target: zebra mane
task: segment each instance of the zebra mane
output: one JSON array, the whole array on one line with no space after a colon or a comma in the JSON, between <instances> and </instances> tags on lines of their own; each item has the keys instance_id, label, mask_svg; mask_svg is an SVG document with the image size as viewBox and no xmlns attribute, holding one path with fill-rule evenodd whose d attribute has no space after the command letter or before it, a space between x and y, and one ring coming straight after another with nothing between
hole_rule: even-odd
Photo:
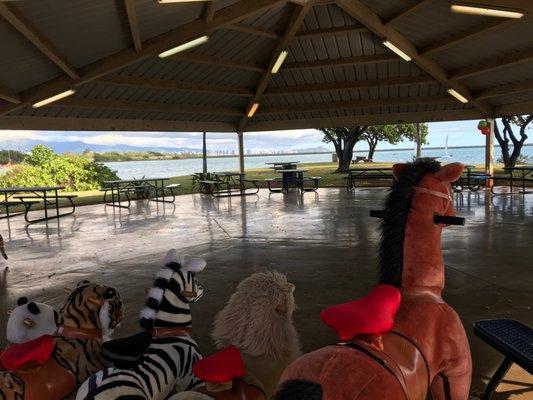
<instances>
[{"instance_id":1,"label":"zebra mane","mask_svg":"<svg viewBox=\"0 0 533 400\"><path fill-rule=\"evenodd\" d=\"M152 329L158 313L166 290L169 284L173 274L181 269L181 264L174 262L167 262L160 270L156 276L153 286L148 293L145 305L141 311L140 318L140 324L143 329L148 330Z\"/></svg>"}]
</instances>

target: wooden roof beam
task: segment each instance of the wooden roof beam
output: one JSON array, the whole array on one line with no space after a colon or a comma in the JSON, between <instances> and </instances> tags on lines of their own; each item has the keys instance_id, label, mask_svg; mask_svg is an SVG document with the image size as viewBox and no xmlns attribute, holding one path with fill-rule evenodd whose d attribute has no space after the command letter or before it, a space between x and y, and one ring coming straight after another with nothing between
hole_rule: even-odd
<instances>
[{"instance_id":1,"label":"wooden roof beam","mask_svg":"<svg viewBox=\"0 0 533 400\"><path fill-rule=\"evenodd\" d=\"M265 72L265 67L261 65L255 63L247 62L219 57L216 57L207 55L184 52L169 57L169 58L191 62L217 66L218 67L225 67L229 68L246 70L254 72Z\"/></svg>"},{"instance_id":2,"label":"wooden roof beam","mask_svg":"<svg viewBox=\"0 0 533 400\"><path fill-rule=\"evenodd\" d=\"M253 96L252 91L247 88L230 86L214 85L210 85L181 81L163 79L159 79L119 75L109 75L96 80L98 82L115 85L145 87L165 90L194 92L226 95L230 96L247 97Z\"/></svg>"},{"instance_id":3,"label":"wooden roof beam","mask_svg":"<svg viewBox=\"0 0 533 400\"><path fill-rule=\"evenodd\" d=\"M533 79L528 81L518 82L491 87L486 89L480 90L474 93L474 97L478 99L483 99L499 97L513 94L526 92L533 91Z\"/></svg>"},{"instance_id":4,"label":"wooden roof beam","mask_svg":"<svg viewBox=\"0 0 533 400\"><path fill-rule=\"evenodd\" d=\"M510 55L501 57L500 58L487 60L474 65L468 66L455 71L450 74L450 79L463 79L469 77L494 71L503 68L515 65L533 60L533 48L530 48L514 55Z\"/></svg>"},{"instance_id":5,"label":"wooden roof beam","mask_svg":"<svg viewBox=\"0 0 533 400\"><path fill-rule=\"evenodd\" d=\"M0 115L4 115L16 109L82 84L95 80L105 75L112 73L147 57L155 56L163 51L196 38L208 32L230 24L236 23L256 14L267 10L277 5L286 3L287 0L241 0L216 12L212 20L207 22L203 19L196 20L144 42L142 50L138 53L131 49L124 50L99 60L80 69L80 79L75 81L64 76L57 78L36 86L19 94L22 100L21 104L13 106L0 106Z\"/></svg>"},{"instance_id":6,"label":"wooden roof beam","mask_svg":"<svg viewBox=\"0 0 533 400\"><path fill-rule=\"evenodd\" d=\"M53 103L54 107L71 108L96 109L134 111L152 111L179 114L199 114L239 116L243 114L241 108L227 107L204 106L181 104L148 102L115 100L75 98L69 98Z\"/></svg>"},{"instance_id":7,"label":"wooden roof beam","mask_svg":"<svg viewBox=\"0 0 533 400\"><path fill-rule=\"evenodd\" d=\"M142 51L142 45L138 23L136 10L135 9L135 5L133 0L124 0L124 4L126 11L132 42L134 46L136 52Z\"/></svg>"},{"instance_id":8,"label":"wooden roof beam","mask_svg":"<svg viewBox=\"0 0 533 400\"><path fill-rule=\"evenodd\" d=\"M22 102L21 101L20 97L16 94L3 88L0 88L0 99L2 99L8 102L16 104L20 104Z\"/></svg>"},{"instance_id":9,"label":"wooden roof beam","mask_svg":"<svg viewBox=\"0 0 533 400\"><path fill-rule=\"evenodd\" d=\"M288 48L291 42L299 29L311 7L310 5L295 5L289 22L281 39L272 54L266 70L261 77L256 88L254 96L250 101L245 111L245 115L241 119L238 125L238 132L243 132L250 118L247 115L248 111L253 103L259 102L270 81L272 74L272 69L282 51Z\"/></svg>"},{"instance_id":10,"label":"wooden roof beam","mask_svg":"<svg viewBox=\"0 0 533 400\"><path fill-rule=\"evenodd\" d=\"M393 15L384 22L385 25L391 25L408 16L418 11L429 3L434 0L419 0L409 6L402 9Z\"/></svg>"},{"instance_id":11,"label":"wooden roof beam","mask_svg":"<svg viewBox=\"0 0 533 400\"><path fill-rule=\"evenodd\" d=\"M390 54L378 54L376 55L360 56L339 58L335 59L318 60L314 61L294 62L284 64L283 70L298 69L309 69L329 67L334 67L350 65L354 65L374 63L378 63L396 61L400 60L400 57Z\"/></svg>"},{"instance_id":12,"label":"wooden roof beam","mask_svg":"<svg viewBox=\"0 0 533 400\"><path fill-rule=\"evenodd\" d=\"M271 120L258 120L254 121L248 125L248 131L255 131L285 130L294 129L315 129L336 126L371 125L406 123L440 121L469 120L481 118L481 115L478 110L471 108L470 109L439 111L427 111L400 113L362 114L345 116L339 117L335 116L320 118L312 118L270 121Z\"/></svg>"},{"instance_id":13,"label":"wooden roof beam","mask_svg":"<svg viewBox=\"0 0 533 400\"><path fill-rule=\"evenodd\" d=\"M427 55L432 54L446 49L449 47L470 39L474 38L482 34L484 34L496 29L501 28L516 22L516 19L494 18L488 22L452 36L425 47L420 50L420 54Z\"/></svg>"},{"instance_id":14,"label":"wooden roof beam","mask_svg":"<svg viewBox=\"0 0 533 400\"><path fill-rule=\"evenodd\" d=\"M204 4L203 14L203 18L204 18L206 22L210 22L213 18L216 10L217 4L217 0L210 0L212 1L207 1L205 5Z\"/></svg>"},{"instance_id":15,"label":"wooden roof beam","mask_svg":"<svg viewBox=\"0 0 533 400\"><path fill-rule=\"evenodd\" d=\"M74 66L70 64L64 56L31 24L13 4L4 2L0 2L0 15L16 29L21 34L62 70L73 79L79 79L79 75Z\"/></svg>"},{"instance_id":16,"label":"wooden roof beam","mask_svg":"<svg viewBox=\"0 0 533 400\"><path fill-rule=\"evenodd\" d=\"M295 35L296 40L297 39L315 37L334 36L338 35L355 33L368 32L367 28L359 24L343 26L336 27L315 29L312 30L300 31Z\"/></svg>"},{"instance_id":17,"label":"wooden roof beam","mask_svg":"<svg viewBox=\"0 0 533 400\"><path fill-rule=\"evenodd\" d=\"M435 80L429 76L422 76L418 77L413 77L397 78L370 80L365 80L349 82L343 82L329 83L310 85L302 85L282 87L269 88L264 92L264 96L274 96L298 93L303 93L326 92L337 90L348 90L364 88L371 88L397 86L405 86L425 84L435 83Z\"/></svg>"},{"instance_id":18,"label":"wooden roof beam","mask_svg":"<svg viewBox=\"0 0 533 400\"><path fill-rule=\"evenodd\" d=\"M236 124L228 122L184 121L173 120L169 121L151 120L104 118L51 117L4 116L0 118L0 129L29 130L27 129L38 130L99 131L139 131L172 132L182 131L191 132L201 132L205 131L218 132L234 132Z\"/></svg>"},{"instance_id":19,"label":"wooden roof beam","mask_svg":"<svg viewBox=\"0 0 533 400\"><path fill-rule=\"evenodd\" d=\"M531 110L533 110L533 101L528 101L526 102L516 103L510 104L506 104L500 105L495 107L495 116L510 116L527 114L531 114Z\"/></svg>"},{"instance_id":20,"label":"wooden roof beam","mask_svg":"<svg viewBox=\"0 0 533 400\"><path fill-rule=\"evenodd\" d=\"M396 98L374 99L349 101L326 103L300 104L288 106L270 107L264 107L258 111L258 115L266 115L289 114L295 112L301 112L344 109L387 106L397 106L423 104L454 104L455 100L451 96L445 95L436 95L438 96L418 97L406 97Z\"/></svg>"},{"instance_id":21,"label":"wooden roof beam","mask_svg":"<svg viewBox=\"0 0 533 400\"><path fill-rule=\"evenodd\" d=\"M416 47L403 35L389 26L385 26L377 15L359 0L337 0L337 4L343 9L352 17L364 25L381 38L389 40L410 56L413 62L420 68L446 87L455 90L468 99L471 104L479 110L486 117L491 116L493 111L492 106L483 100L477 100L473 98L469 89L464 85L458 82L451 81L448 76L448 72L432 59L419 53Z\"/></svg>"}]
</instances>

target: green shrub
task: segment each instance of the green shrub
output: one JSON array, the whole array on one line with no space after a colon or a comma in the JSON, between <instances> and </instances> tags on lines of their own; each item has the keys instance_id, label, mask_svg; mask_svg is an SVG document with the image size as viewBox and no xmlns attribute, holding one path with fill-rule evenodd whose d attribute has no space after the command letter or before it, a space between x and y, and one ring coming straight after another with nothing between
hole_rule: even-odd
<instances>
[{"instance_id":1,"label":"green shrub","mask_svg":"<svg viewBox=\"0 0 533 400\"><path fill-rule=\"evenodd\" d=\"M116 173L107 167L94 161L91 157L73 154L59 155L55 154L52 149L42 145L36 145L26 158L25 162L14 167L4 175L0 177L0 185L4 187L21 186L47 186L56 185L65 186L67 190L71 190L75 191L96 189L100 187L103 181L118 179Z\"/></svg>"},{"instance_id":2,"label":"green shrub","mask_svg":"<svg viewBox=\"0 0 533 400\"><path fill-rule=\"evenodd\" d=\"M0 150L0 164L6 164L10 163L13 164L17 164L23 162L26 156L26 154L16 150Z\"/></svg>"}]
</instances>

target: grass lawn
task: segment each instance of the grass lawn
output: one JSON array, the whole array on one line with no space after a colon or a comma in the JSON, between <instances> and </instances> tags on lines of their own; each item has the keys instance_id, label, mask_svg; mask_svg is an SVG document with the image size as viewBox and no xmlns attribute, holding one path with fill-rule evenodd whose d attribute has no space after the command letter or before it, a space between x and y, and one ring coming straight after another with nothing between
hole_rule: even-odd
<instances>
[{"instance_id":1,"label":"grass lawn","mask_svg":"<svg viewBox=\"0 0 533 400\"><path fill-rule=\"evenodd\" d=\"M320 181L320 187L344 187L346 183L342 178L347 174L341 173L334 173L337 168L337 163L308 163L299 165L299 168L308 169L307 176L319 176L323 178ZM103 193L97 190L87 191L73 192L79 196L75 204L82 205L98 204L103 202ZM266 183L262 182L265 178L280 176L271 169L265 168L260 169L250 169L246 171L247 179L255 179L260 181L260 187L267 187ZM180 183L181 187L177 192L178 195L190 194L198 191L192 189L192 181L191 176L187 175L170 178L169 183ZM371 164L362 164L354 165L353 168L382 168L391 167L393 163L373 163ZM498 165L495 169L495 173L502 173L502 165ZM476 170L482 171L485 166L478 164Z\"/></svg>"}]
</instances>

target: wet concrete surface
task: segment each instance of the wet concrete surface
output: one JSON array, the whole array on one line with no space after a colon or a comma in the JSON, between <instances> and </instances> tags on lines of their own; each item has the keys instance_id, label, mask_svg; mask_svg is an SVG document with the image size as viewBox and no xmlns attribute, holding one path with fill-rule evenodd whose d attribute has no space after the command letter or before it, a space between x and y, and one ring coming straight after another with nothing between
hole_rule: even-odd
<instances>
[{"instance_id":1,"label":"wet concrete surface","mask_svg":"<svg viewBox=\"0 0 533 400\"><path fill-rule=\"evenodd\" d=\"M137 332L138 314L144 302L145 293L167 250L175 247L181 252L206 258L209 266L199 276L206 289L204 297L193 308L194 332L205 355L215 350L209 335L214 315L222 308L240 280L254 272L270 269L281 271L296 285L296 327L300 334L304 352L336 341L334 335L320 322L319 312L325 306L346 301L366 293L375 284L377 247L379 242L378 221L368 216L368 210L381 207L385 189L369 188L350 193L342 189L322 189L316 193L271 194L262 190L258 196L216 199L198 195L180 196L174 205L142 201L135 203L130 210L115 209L101 205L79 207L74 215L54 221L27 226L21 217L0 221L0 232L4 237L9 258L0 274L0 316L0 332L5 332L6 313L21 295L58 307L64 298L63 288L86 278L117 287L126 302L126 318L116 336L122 336ZM469 335L474 363L473 393L478 393L499 364L501 356L472 335L472 323L477 319L502 317L517 319L533 326L533 195L493 196L489 193L465 193L455 197L457 214L467 218L467 226L446 228L443 237L443 250L446 267L445 300L458 311ZM533 378L518 367L513 367L494 399L533 399Z\"/></svg>"}]
</instances>

